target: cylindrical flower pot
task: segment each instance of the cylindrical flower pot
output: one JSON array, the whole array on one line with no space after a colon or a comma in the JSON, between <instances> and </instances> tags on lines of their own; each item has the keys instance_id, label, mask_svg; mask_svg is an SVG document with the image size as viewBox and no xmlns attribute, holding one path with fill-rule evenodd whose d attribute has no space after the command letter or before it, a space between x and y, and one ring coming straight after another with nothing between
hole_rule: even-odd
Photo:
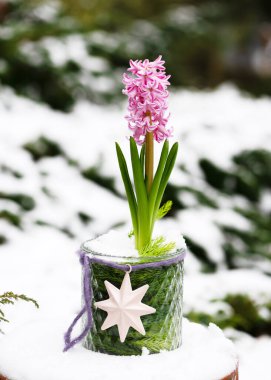
<instances>
[{"instance_id":1,"label":"cylindrical flower pot","mask_svg":"<svg viewBox=\"0 0 271 380\"><path fill-rule=\"evenodd\" d=\"M82 245L81 250L90 257L89 264L89 271L92 300L92 326L85 338L83 343L84 347L90 350L103 353L115 355L141 355L145 351L151 354L177 349L181 345L182 339L182 314L183 292L183 259L177 261L178 257L184 256L184 249L177 250L173 253L168 254L160 257L127 257L107 256L91 250L87 242ZM158 263L154 266L144 267L143 269L131 271L130 276L132 288L133 290L147 284L149 285L148 290L142 300L142 302L156 309L155 313L141 317L142 322L146 333L142 335L131 327L123 344L120 340L118 329L116 325L102 331L101 327L107 315L107 313L99 308L95 307L95 303L109 298L104 282L108 281L119 289L121 286L125 273L124 271L99 263L99 259L105 262L108 261L123 264L140 267L140 264L153 263ZM166 261L167 265L163 265ZM86 326L86 319L84 323Z\"/></svg>"}]
</instances>

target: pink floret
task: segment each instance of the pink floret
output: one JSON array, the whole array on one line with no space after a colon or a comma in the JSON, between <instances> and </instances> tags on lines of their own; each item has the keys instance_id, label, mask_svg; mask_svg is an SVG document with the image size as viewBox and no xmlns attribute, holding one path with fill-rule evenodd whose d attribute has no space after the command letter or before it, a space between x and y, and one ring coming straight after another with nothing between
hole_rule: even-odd
<instances>
[{"instance_id":1,"label":"pink floret","mask_svg":"<svg viewBox=\"0 0 271 380\"><path fill-rule=\"evenodd\" d=\"M151 62L147 59L134 61L130 60L130 68L127 69L128 73L123 73L123 82L125 86L123 93L128 96L128 113L125 118L128 122L129 129L133 132L133 136L138 145L144 144L146 132L153 132L154 137L157 142L161 142L165 139L172 136L173 128L167 126L169 116L168 109L168 98L169 94L166 88L170 85L169 80L170 76L166 76L164 62L161 55L155 61Z\"/></svg>"}]
</instances>

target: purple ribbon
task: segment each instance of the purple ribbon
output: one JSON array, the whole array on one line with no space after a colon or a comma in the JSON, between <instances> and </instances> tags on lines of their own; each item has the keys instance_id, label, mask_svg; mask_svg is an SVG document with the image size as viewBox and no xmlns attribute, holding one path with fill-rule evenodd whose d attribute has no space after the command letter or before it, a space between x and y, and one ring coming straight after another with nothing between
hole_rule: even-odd
<instances>
[{"instance_id":1,"label":"purple ribbon","mask_svg":"<svg viewBox=\"0 0 271 380\"><path fill-rule=\"evenodd\" d=\"M63 352L65 352L84 339L88 332L92 327L93 322L92 319L92 288L90 280L91 278L91 268L90 264L95 263L108 266L112 268L124 271L135 271L143 269L152 268L157 268L163 266L169 266L177 263L184 260L186 254L186 250L180 250L180 254L172 258L166 259L162 261L152 262L133 265L125 264L120 264L105 260L95 257L89 257L87 253L83 251L79 251L80 258L80 262L83 267L83 293L85 305L75 318L65 334L64 335L64 340L65 344ZM87 322L85 327L81 334L72 340L71 336L73 329L76 324L81 318L87 312Z\"/></svg>"}]
</instances>

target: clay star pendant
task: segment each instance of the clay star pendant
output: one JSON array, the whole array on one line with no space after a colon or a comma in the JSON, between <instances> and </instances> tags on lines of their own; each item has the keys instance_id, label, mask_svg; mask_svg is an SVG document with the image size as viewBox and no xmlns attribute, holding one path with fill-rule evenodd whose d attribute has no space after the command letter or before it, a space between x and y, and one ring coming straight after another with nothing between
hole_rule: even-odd
<instances>
[{"instance_id":1,"label":"clay star pendant","mask_svg":"<svg viewBox=\"0 0 271 380\"><path fill-rule=\"evenodd\" d=\"M143 335L145 335L145 330L140 317L146 315L151 314L156 312L156 309L141 302L141 301L150 286L147 284L135 290L132 290L129 273L126 273L122 283L120 289L117 288L108 281L104 281L109 297L109 299L101 301L95 303L95 306L107 312L108 314L101 328L103 331L117 324L121 343L124 342L128 333L130 326Z\"/></svg>"}]
</instances>

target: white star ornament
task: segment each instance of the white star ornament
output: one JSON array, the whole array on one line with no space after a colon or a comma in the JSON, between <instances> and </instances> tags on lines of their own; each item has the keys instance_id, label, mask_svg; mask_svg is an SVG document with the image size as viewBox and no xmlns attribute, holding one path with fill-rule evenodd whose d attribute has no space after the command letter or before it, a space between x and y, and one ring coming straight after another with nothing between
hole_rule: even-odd
<instances>
[{"instance_id":1,"label":"white star ornament","mask_svg":"<svg viewBox=\"0 0 271 380\"><path fill-rule=\"evenodd\" d=\"M141 302L149 287L147 284L134 290L132 290L129 273L127 272L125 275L122 283L120 289L117 288L108 281L104 281L109 297L107 300L100 301L95 303L96 307L109 313L100 329L105 330L117 324L121 343L124 342L128 333L130 327L131 327L143 335L145 335L145 330L140 317L142 316L151 314L156 312L156 309Z\"/></svg>"}]
</instances>

